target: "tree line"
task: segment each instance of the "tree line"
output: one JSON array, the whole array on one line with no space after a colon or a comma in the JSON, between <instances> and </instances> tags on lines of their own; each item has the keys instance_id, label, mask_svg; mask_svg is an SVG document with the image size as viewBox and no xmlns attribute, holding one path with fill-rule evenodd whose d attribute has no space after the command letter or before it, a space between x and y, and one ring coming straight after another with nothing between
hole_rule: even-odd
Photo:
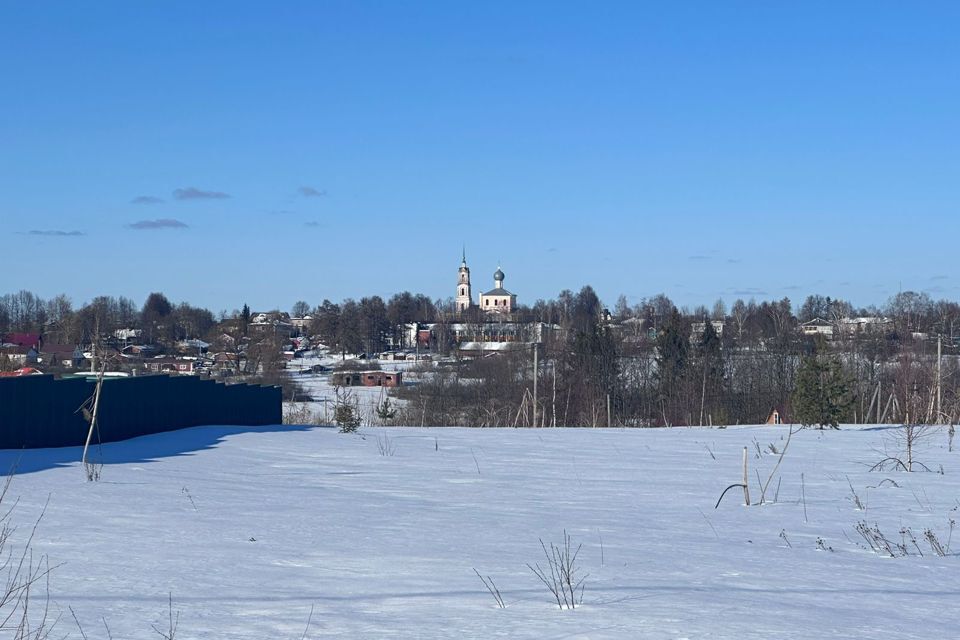
<instances>
[{"instance_id":1,"label":"tree line","mask_svg":"<svg viewBox=\"0 0 960 640\"><path fill-rule=\"evenodd\" d=\"M492 357L487 362L461 361L431 377L427 383L404 389L402 394L409 402L399 421L406 424L489 426L645 426L756 423L765 421L775 409L787 421L798 417L812 392L843 398L828 414L841 422L918 421L955 421L960 414L960 386L957 326L960 306L950 301L933 301L924 293L900 292L884 306L856 309L847 302L818 295L809 296L795 313L789 299L761 302L737 300L728 311L722 302L692 310L679 308L663 293L629 307L622 297L608 316L593 288L584 287L579 293L563 292L555 300L539 301L527 312L535 318L558 326L538 350L535 369L532 351ZM858 316L882 320L861 331L837 333L834 340L802 334L799 324L819 317L839 329L841 319ZM811 370L828 372L832 380L823 389L798 391ZM533 399L534 376L538 393Z\"/></svg>"},{"instance_id":2,"label":"tree line","mask_svg":"<svg viewBox=\"0 0 960 640\"><path fill-rule=\"evenodd\" d=\"M630 305L622 295L609 312L590 286L575 293L566 289L555 298L520 307L511 319L520 322L542 322L552 327L538 349L536 370L531 351L475 360L455 356L420 384L400 391L409 401L400 420L410 424L456 424L491 427L534 422L559 426L715 424L753 423L764 420L775 407L789 415L803 358L830 359L845 378L851 401L844 406L843 421L900 420L910 411L927 419L935 413L955 418L960 395L957 356L960 304L947 300L933 301L926 293L900 292L881 307L854 308L849 302L820 295L809 295L796 310L789 299L767 301L737 300L728 308L722 301L692 309L678 307L663 293ZM40 332L59 342L83 344L121 329L140 329L143 341L161 344L196 336L215 343L221 335L244 336L252 315L249 307L218 315L186 303L173 304L163 293L151 293L141 307L128 298L101 296L76 308L65 294L46 300L26 291L0 296L0 332ZM377 295L314 305L299 300L284 317L311 317L308 333L330 348L344 353L378 352L405 340L404 324L434 323L433 336L446 336L433 346L442 352L453 346L451 323L481 320L455 314L451 300L434 300L423 294L402 292L385 300ZM820 345L797 329L802 322L818 318L839 327L841 319L859 316L890 319L879 330L857 332ZM280 342L275 340L257 340L246 352L258 366L279 359ZM940 336L943 357L937 361L934 336ZM534 376L538 387L536 401L532 398ZM936 404L932 402L934 386L939 393Z\"/></svg>"}]
</instances>

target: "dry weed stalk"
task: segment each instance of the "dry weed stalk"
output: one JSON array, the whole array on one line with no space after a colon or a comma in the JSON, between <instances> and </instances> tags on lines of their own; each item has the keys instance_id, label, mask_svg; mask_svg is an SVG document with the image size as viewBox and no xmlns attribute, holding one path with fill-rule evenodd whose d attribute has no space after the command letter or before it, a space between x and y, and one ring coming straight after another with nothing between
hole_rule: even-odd
<instances>
[{"instance_id":1,"label":"dry weed stalk","mask_svg":"<svg viewBox=\"0 0 960 640\"><path fill-rule=\"evenodd\" d=\"M578 576L580 570L576 560L583 545L579 545L573 550L570 536L564 529L563 536L563 543L559 546L551 543L549 549L540 538L540 543L546 559L546 569L539 564L526 565L548 589L556 601L560 609L574 609L582 602L585 580L588 576Z\"/></svg>"}]
</instances>

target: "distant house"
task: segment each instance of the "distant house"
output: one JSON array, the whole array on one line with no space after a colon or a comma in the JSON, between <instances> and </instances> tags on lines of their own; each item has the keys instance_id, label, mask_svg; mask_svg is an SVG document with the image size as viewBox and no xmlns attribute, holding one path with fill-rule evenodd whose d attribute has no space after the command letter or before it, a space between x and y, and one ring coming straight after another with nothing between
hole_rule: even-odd
<instances>
[{"instance_id":1,"label":"distant house","mask_svg":"<svg viewBox=\"0 0 960 640\"><path fill-rule=\"evenodd\" d=\"M364 371L360 372L352 371L340 371L332 374L331 381L334 386L366 386L371 387L375 386L396 387L402 385L402 372L374 371Z\"/></svg>"},{"instance_id":2,"label":"distant house","mask_svg":"<svg viewBox=\"0 0 960 640\"><path fill-rule=\"evenodd\" d=\"M265 320L261 322L253 321L248 326L249 333L253 335L268 335L272 334L278 336L288 339L296 333L294 326L288 322L281 320Z\"/></svg>"},{"instance_id":3,"label":"distant house","mask_svg":"<svg viewBox=\"0 0 960 640\"><path fill-rule=\"evenodd\" d=\"M299 331L302 332L309 330L314 317L310 315L306 315L302 317L291 317L289 321L292 326Z\"/></svg>"},{"instance_id":4,"label":"distant house","mask_svg":"<svg viewBox=\"0 0 960 640\"><path fill-rule=\"evenodd\" d=\"M828 339L832 339L834 334L834 325L831 323L818 317L811 320L800 325L800 330L803 335L808 336L812 336L821 335Z\"/></svg>"},{"instance_id":5,"label":"distant house","mask_svg":"<svg viewBox=\"0 0 960 640\"><path fill-rule=\"evenodd\" d=\"M87 360L87 359L83 350L78 346L76 346L71 357L71 363L72 367L77 368L83 367Z\"/></svg>"},{"instance_id":6,"label":"distant house","mask_svg":"<svg viewBox=\"0 0 960 640\"><path fill-rule=\"evenodd\" d=\"M706 328L706 322L694 322L691 326L691 338L696 339L701 338ZM723 320L711 320L710 323L718 336L722 336L725 324Z\"/></svg>"},{"instance_id":7,"label":"distant house","mask_svg":"<svg viewBox=\"0 0 960 640\"><path fill-rule=\"evenodd\" d=\"M157 354L158 348L152 345L129 345L121 349L119 353L123 358L150 358Z\"/></svg>"},{"instance_id":8,"label":"distant house","mask_svg":"<svg viewBox=\"0 0 960 640\"><path fill-rule=\"evenodd\" d=\"M39 349L42 347L43 339L41 334L35 333L10 333L0 337L0 344L8 346L13 346L30 348L31 347Z\"/></svg>"},{"instance_id":9,"label":"distant house","mask_svg":"<svg viewBox=\"0 0 960 640\"><path fill-rule=\"evenodd\" d=\"M0 349L0 356L4 356L10 363L23 366L22 365L26 364L28 354L35 351L32 347L14 346L2 346Z\"/></svg>"},{"instance_id":10,"label":"distant house","mask_svg":"<svg viewBox=\"0 0 960 640\"><path fill-rule=\"evenodd\" d=\"M870 316L863 316L865 317L845 318L840 320L840 331L845 335L868 334L885 333L893 330L894 326L892 319L884 317Z\"/></svg>"},{"instance_id":11,"label":"distant house","mask_svg":"<svg viewBox=\"0 0 960 640\"><path fill-rule=\"evenodd\" d=\"M150 372L161 373L174 373L188 375L195 374L198 367L198 360L195 358L185 358L158 357L144 360L143 365L146 370Z\"/></svg>"},{"instance_id":12,"label":"distant house","mask_svg":"<svg viewBox=\"0 0 960 640\"><path fill-rule=\"evenodd\" d=\"M221 344L231 346L235 345L237 341L235 337L226 332L222 332L217 338L216 341Z\"/></svg>"},{"instance_id":13,"label":"distant house","mask_svg":"<svg viewBox=\"0 0 960 640\"><path fill-rule=\"evenodd\" d=\"M85 363L86 359L85 355L78 345L62 344L44 344L40 354L40 359L46 366L73 368L79 368Z\"/></svg>"},{"instance_id":14,"label":"distant house","mask_svg":"<svg viewBox=\"0 0 960 640\"><path fill-rule=\"evenodd\" d=\"M212 366L217 370L222 371L236 371L240 369L240 355L232 352L218 352L214 354Z\"/></svg>"},{"instance_id":15,"label":"distant house","mask_svg":"<svg viewBox=\"0 0 960 640\"><path fill-rule=\"evenodd\" d=\"M190 339L179 341L176 346L179 353L195 355L201 355L207 352L207 351L211 344L199 339Z\"/></svg>"},{"instance_id":16,"label":"distant house","mask_svg":"<svg viewBox=\"0 0 960 640\"><path fill-rule=\"evenodd\" d=\"M114 337L126 344L140 339L143 333L142 329L128 328L123 329L117 329L114 333Z\"/></svg>"}]
</instances>

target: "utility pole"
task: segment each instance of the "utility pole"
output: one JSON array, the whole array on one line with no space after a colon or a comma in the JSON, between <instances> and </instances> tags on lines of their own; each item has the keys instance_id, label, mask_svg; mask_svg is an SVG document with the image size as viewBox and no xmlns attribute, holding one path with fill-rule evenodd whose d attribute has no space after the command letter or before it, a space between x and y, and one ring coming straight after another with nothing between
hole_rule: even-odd
<instances>
[{"instance_id":1,"label":"utility pole","mask_svg":"<svg viewBox=\"0 0 960 640\"><path fill-rule=\"evenodd\" d=\"M551 426L556 428L556 382L557 378L556 359L556 355L551 363L552 393L552 411Z\"/></svg>"},{"instance_id":2,"label":"utility pole","mask_svg":"<svg viewBox=\"0 0 960 640\"><path fill-rule=\"evenodd\" d=\"M537 420L538 400L538 344L534 341L533 346L533 424L534 428L538 426Z\"/></svg>"},{"instance_id":3,"label":"utility pole","mask_svg":"<svg viewBox=\"0 0 960 640\"><path fill-rule=\"evenodd\" d=\"M95 321L94 334L92 342L92 356L90 366L90 374L96 373L96 354L97 349L96 348L98 339L99 331L99 314Z\"/></svg>"},{"instance_id":4,"label":"utility pole","mask_svg":"<svg viewBox=\"0 0 960 640\"><path fill-rule=\"evenodd\" d=\"M937 380L936 401L936 424L941 424L941 407L942 385L941 369L942 351L942 334L938 334L937 351L937 363L936 376Z\"/></svg>"}]
</instances>

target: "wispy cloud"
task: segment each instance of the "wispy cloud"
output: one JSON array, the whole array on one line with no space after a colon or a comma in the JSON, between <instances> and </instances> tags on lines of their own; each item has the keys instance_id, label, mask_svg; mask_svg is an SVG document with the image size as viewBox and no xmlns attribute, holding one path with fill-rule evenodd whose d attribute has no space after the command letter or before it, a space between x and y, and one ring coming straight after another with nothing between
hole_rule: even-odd
<instances>
[{"instance_id":1,"label":"wispy cloud","mask_svg":"<svg viewBox=\"0 0 960 640\"><path fill-rule=\"evenodd\" d=\"M797 285L789 285L784 287L784 290L791 291L797 291L801 289L801 286Z\"/></svg>"},{"instance_id":2,"label":"wispy cloud","mask_svg":"<svg viewBox=\"0 0 960 640\"><path fill-rule=\"evenodd\" d=\"M327 190L319 190L309 186L301 186L298 190L299 194L304 197L323 197L327 195Z\"/></svg>"},{"instance_id":3,"label":"wispy cloud","mask_svg":"<svg viewBox=\"0 0 960 640\"><path fill-rule=\"evenodd\" d=\"M276 210L272 210L267 213L270 215L290 215L295 213L295 211L286 209L280 209Z\"/></svg>"},{"instance_id":4,"label":"wispy cloud","mask_svg":"<svg viewBox=\"0 0 960 640\"><path fill-rule=\"evenodd\" d=\"M688 256L688 260L695 261L707 261L713 259L709 256L705 255L691 255L693 256Z\"/></svg>"},{"instance_id":5,"label":"wispy cloud","mask_svg":"<svg viewBox=\"0 0 960 640\"><path fill-rule=\"evenodd\" d=\"M768 291L757 288L744 288L742 289L737 289L730 291L730 295L743 296L764 296L768 295Z\"/></svg>"},{"instance_id":6,"label":"wispy cloud","mask_svg":"<svg viewBox=\"0 0 960 640\"><path fill-rule=\"evenodd\" d=\"M165 201L163 199L155 196L142 195L136 197L131 200L131 204L146 205L163 203Z\"/></svg>"},{"instance_id":7,"label":"wispy cloud","mask_svg":"<svg viewBox=\"0 0 960 640\"><path fill-rule=\"evenodd\" d=\"M304 223L304 226L310 228L318 228L323 226L324 225L320 222L316 221L308 221Z\"/></svg>"},{"instance_id":8,"label":"wispy cloud","mask_svg":"<svg viewBox=\"0 0 960 640\"><path fill-rule=\"evenodd\" d=\"M25 233L28 235L37 236L60 237L74 237L87 235L85 233L78 230L55 230L31 230Z\"/></svg>"},{"instance_id":9,"label":"wispy cloud","mask_svg":"<svg viewBox=\"0 0 960 640\"><path fill-rule=\"evenodd\" d=\"M742 260L740 259L730 258L726 260L726 263L731 264L738 264L742 262Z\"/></svg>"},{"instance_id":10,"label":"wispy cloud","mask_svg":"<svg viewBox=\"0 0 960 640\"><path fill-rule=\"evenodd\" d=\"M178 200L213 199L224 199L232 197L229 194L216 191L203 190L193 187L186 187L173 190L173 197Z\"/></svg>"},{"instance_id":11,"label":"wispy cloud","mask_svg":"<svg viewBox=\"0 0 960 640\"><path fill-rule=\"evenodd\" d=\"M930 278L930 280L934 281L938 281L949 280L948 276L944 275L935 275Z\"/></svg>"},{"instance_id":12,"label":"wispy cloud","mask_svg":"<svg viewBox=\"0 0 960 640\"><path fill-rule=\"evenodd\" d=\"M129 224L128 227L135 230L160 230L165 229L188 228L188 225L181 221L174 219L165 219L143 220Z\"/></svg>"}]
</instances>

